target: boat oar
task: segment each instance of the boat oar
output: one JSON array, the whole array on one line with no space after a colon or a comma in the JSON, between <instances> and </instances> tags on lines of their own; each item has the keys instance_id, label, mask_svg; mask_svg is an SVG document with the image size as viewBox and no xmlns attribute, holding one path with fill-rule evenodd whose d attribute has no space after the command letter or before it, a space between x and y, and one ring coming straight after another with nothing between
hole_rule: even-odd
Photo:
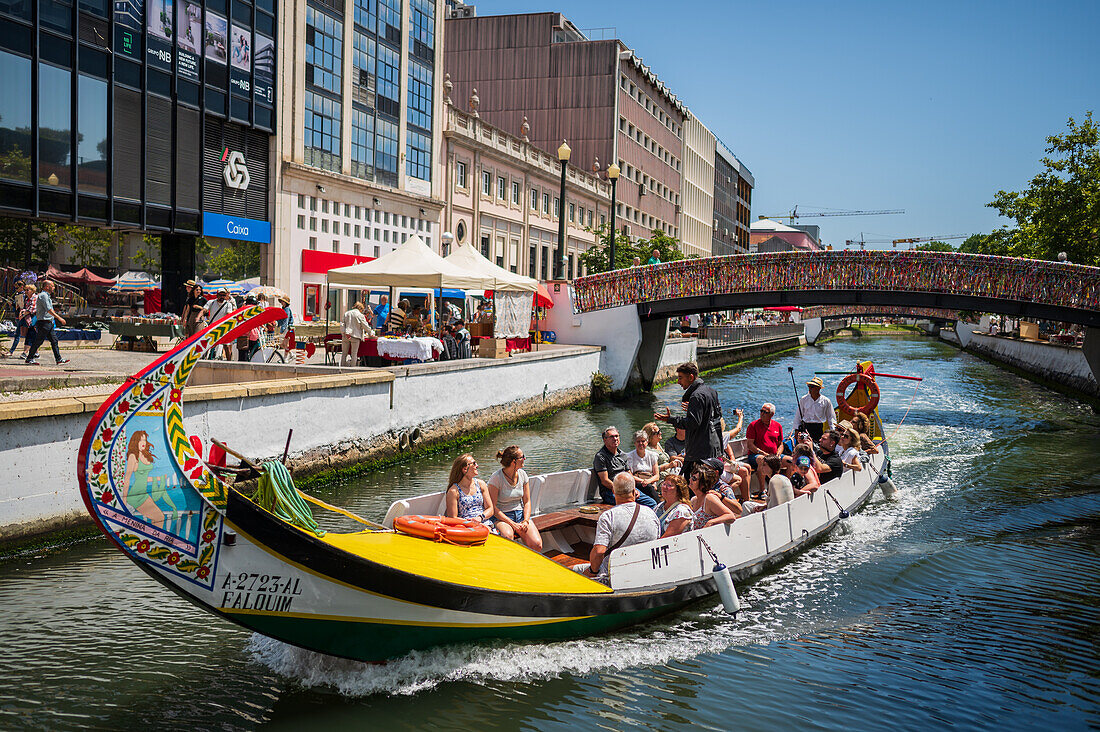
<instances>
[{"instance_id":1,"label":"boat oar","mask_svg":"<svg viewBox=\"0 0 1100 732\"><path fill-rule=\"evenodd\" d=\"M848 511L843 508L843 507L835 497L829 490L825 490L826 494L831 498L836 505L839 510L839 518L844 519L848 518L850 515Z\"/></svg>"},{"instance_id":2,"label":"boat oar","mask_svg":"<svg viewBox=\"0 0 1100 732\"><path fill-rule=\"evenodd\" d=\"M280 461L285 465L288 457L289 450L291 439L293 432L292 428L288 431L288 435L283 455Z\"/></svg>"},{"instance_id":3,"label":"boat oar","mask_svg":"<svg viewBox=\"0 0 1100 732\"><path fill-rule=\"evenodd\" d=\"M263 475L263 468L252 461L242 454L234 450L218 440L212 438L210 442L225 452L241 461L241 463L259 475Z\"/></svg>"},{"instance_id":4,"label":"boat oar","mask_svg":"<svg viewBox=\"0 0 1100 732\"><path fill-rule=\"evenodd\" d=\"M792 381L792 388L794 392L799 416L799 427L802 428L803 418L800 401L800 397L793 374L793 367L788 366L788 370Z\"/></svg>"}]
</instances>

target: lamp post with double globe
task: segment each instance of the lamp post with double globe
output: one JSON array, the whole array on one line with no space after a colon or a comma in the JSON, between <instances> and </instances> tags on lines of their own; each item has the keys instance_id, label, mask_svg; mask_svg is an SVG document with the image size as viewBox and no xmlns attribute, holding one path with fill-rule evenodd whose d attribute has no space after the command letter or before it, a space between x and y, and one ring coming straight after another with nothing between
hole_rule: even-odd
<instances>
[{"instance_id":1,"label":"lamp post with double globe","mask_svg":"<svg viewBox=\"0 0 1100 732\"><path fill-rule=\"evenodd\" d=\"M611 184L610 236L609 255L609 271L616 268L615 248L616 246L616 188L617 180L620 174L620 168L616 163L612 163L607 170L607 176Z\"/></svg>"}]
</instances>

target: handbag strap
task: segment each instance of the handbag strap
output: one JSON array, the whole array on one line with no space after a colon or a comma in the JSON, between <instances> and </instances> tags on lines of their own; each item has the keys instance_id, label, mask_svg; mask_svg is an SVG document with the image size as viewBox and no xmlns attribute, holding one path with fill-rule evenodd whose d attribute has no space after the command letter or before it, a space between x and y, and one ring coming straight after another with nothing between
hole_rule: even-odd
<instances>
[{"instance_id":1,"label":"handbag strap","mask_svg":"<svg viewBox=\"0 0 1100 732\"><path fill-rule=\"evenodd\" d=\"M612 546L608 548L608 554L621 546L630 535L640 512L641 505L636 503L634 513L624 533Z\"/></svg>"}]
</instances>

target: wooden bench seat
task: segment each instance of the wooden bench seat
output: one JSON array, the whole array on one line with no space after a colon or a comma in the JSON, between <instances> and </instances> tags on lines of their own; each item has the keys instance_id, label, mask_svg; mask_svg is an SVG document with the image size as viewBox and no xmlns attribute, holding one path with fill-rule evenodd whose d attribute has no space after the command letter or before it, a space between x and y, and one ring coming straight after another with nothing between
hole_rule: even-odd
<instances>
[{"instance_id":1,"label":"wooden bench seat","mask_svg":"<svg viewBox=\"0 0 1100 732\"><path fill-rule=\"evenodd\" d=\"M561 565L570 568L576 565L588 562L591 551L591 544L581 543L576 546L573 551L569 553L565 553L555 550L551 550L544 552L544 556Z\"/></svg>"},{"instance_id":2,"label":"wooden bench seat","mask_svg":"<svg viewBox=\"0 0 1100 732\"><path fill-rule=\"evenodd\" d=\"M600 509L597 513L582 512L577 508L566 509L533 517L534 524L541 534L575 524L579 524L591 527L595 527L602 512L611 507L603 504L594 504L590 507Z\"/></svg>"}]
</instances>

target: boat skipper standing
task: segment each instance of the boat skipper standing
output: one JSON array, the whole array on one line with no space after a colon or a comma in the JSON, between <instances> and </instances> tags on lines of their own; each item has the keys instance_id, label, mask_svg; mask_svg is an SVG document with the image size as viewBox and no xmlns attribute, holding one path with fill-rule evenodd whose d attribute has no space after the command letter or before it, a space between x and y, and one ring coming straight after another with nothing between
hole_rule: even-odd
<instances>
[{"instance_id":1,"label":"boat skipper standing","mask_svg":"<svg viewBox=\"0 0 1100 732\"><path fill-rule=\"evenodd\" d=\"M686 434L686 444L681 475L689 477L695 464L711 458L719 457L722 449L721 410L717 392L700 378L697 365L693 362L686 362L676 368L677 382L685 391L682 404L686 415L674 418L667 406L665 414L654 414L654 419L669 422L677 429L683 429Z\"/></svg>"},{"instance_id":2,"label":"boat skipper standing","mask_svg":"<svg viewBox=\"0 0 1100 732\"><path fill-rule=\"evenodd\" d=\"M815 377L806 383L809 393L799 399L796 419L792 435L801 428L809 432L814 441L818 442L825 431L832 430L836 424L835 412L831 401L821 393L823 382L820 377Z\"/></svg>"}]
</instances>

